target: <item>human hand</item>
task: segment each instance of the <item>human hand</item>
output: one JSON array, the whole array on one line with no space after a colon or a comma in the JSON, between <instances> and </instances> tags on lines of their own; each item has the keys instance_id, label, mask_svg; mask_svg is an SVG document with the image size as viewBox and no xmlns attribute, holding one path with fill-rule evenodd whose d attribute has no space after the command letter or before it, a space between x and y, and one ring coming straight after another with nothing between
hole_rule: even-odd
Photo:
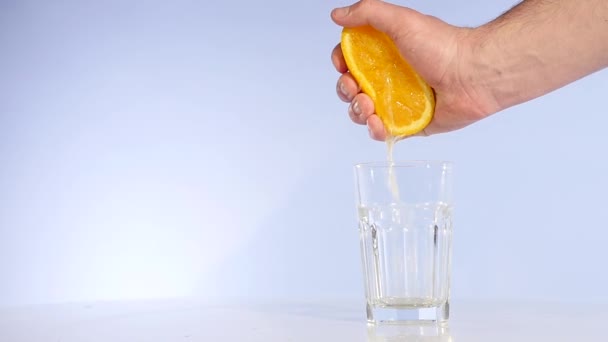
<instances>
[{"instance_id":1,"label":"human hand","mask_svg":"<svg viewBox=\"0 0 608 342\"><path fill-rule=\"evenodd\" d=\"M395 42L401 54L408 62L435 91L436 105L433 121L418 135L429 135L451 131L462 128L479 120L496 111L496 104L470 81L474 66L472 47L475 36L473 30L450 25L436 18L424 15L411 9L375 0L362 0L350 6L333 10L331 16L335 23L344 27L352 27L370 25L385 33ZM340 99L350 103L348 110L351 121L360 124L367 124L371 137L376 140L386 140L386 134L383 124L375 113L374 104L370 97L362 92L354 78L350 75L339 44L332 51L332 61L338 72L342 73L338 81L336 90Z\"/></svg>"}]
</instances>

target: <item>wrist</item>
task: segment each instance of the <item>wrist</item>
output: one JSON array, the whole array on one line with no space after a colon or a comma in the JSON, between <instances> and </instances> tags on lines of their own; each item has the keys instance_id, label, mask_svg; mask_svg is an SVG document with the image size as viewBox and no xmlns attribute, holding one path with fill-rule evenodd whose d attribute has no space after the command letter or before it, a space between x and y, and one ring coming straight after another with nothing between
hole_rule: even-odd
<instances>
[{"instance_id":1,"label":"wrist","mask_svg":"<svg viewBox=\"0 0 608 342\"><path fill-rule=\"evenodd\" d=\"M541 79L547 79L552 76L546 73L551 71L535 46L520 46L506 47L504 42L523 41L526 37L517 36L522 33L511 28L486 25L470 30L468 43L470 54L467 67L470 86L483 99L482 106L488 115L498 112L536 97L544 93Z\"/></svg>"},{"instance_id":2,"label":"wrist","mask_svg":"<svg viewBox=\"0 0 608 342\"><path fill-rule=\"evenodd\" d=\"M484 27L476 28L463 28L460 33L458 46L459 50L457 58L458 62L457 66L460 76L459 83L465 94L470 100L475 116L481 119L500 111L506 108L504 98L504 94L495 87L501 84L499 80L501 76L502 72L496 58L497 53L491 43L489 30Z\"/></svg>"}]
</instances>

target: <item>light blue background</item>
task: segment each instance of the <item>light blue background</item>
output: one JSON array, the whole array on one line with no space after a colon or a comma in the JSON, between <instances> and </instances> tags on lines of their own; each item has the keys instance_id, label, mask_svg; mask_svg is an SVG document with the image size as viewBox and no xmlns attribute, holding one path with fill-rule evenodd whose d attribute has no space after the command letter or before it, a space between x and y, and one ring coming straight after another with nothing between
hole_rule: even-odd
<instances>
[{"instance_id":1,"label":"light blue background","mask_svg":"<svg viewBox=\"0 0 608 342\"><path fill-rule=\"evenodd\" d=\"M334 92L337 77L329 58L341 30L329 20L330 9L347 1L33 1L3 0L0 9L0 306L69 301L177 297L235 297L362 298L352 173L354 162L385 159L385 145L370 140L364 127L352 124ZM505 111L459 132L402 142L396 146L396 159L446 159L456 162L456 208L453 289L454 298L526 298L575 301L608 299L606 194L608 190L606 90L608 74L602 71L542 98ZM454 24L472 26L486 22L510 7L515 1L418 1L400 2Z\"/></svg>"}]
</instances>

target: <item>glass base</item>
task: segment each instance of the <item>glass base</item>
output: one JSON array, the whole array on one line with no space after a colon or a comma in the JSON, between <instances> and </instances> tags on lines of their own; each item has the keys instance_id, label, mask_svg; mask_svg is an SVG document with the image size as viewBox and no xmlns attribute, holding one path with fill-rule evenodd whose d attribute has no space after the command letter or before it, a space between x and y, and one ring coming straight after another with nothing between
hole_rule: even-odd
<instances>
[{"instance_id":1,"label":"glass base","mask_svg":"<svg viewBox=\"0 0 608 342\"><path fill-rule=\"evenodd\" d=\"M403 342L407 341L414 342L454 342L446 323L445 325L415 323L403 325L393 324L383 325L369 324L367 328L368 338L368 342Z\"/></svg>"},{"instance_id":2,"label":"glass base","mask_svg":"<svg viewBox=\"0 0 608 342\"><path fill-rule=\"evenodd\" d=\"M366 308L367 316L367 321L372 324L413 324L417 325L421 324L442 325L446 325L449 318L449 302L446 302L437 307L419 307L397 306L374 306L368 303Z\"/></svg>"}]
</instances>

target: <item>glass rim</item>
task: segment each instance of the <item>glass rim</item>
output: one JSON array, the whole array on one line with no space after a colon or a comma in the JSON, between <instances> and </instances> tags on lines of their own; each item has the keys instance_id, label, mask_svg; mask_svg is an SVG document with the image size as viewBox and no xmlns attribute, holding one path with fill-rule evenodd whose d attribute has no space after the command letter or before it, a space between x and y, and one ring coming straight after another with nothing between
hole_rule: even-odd
<instances>
[{"instance_id":1,"label":"glass rim","mask_svg":"<svg viewBox=\"0 0 608 342\"><path fill-rule=\"evenodd\" d=\"M378 161L362 162L354 164L354 169L359 169L384 168L388 167L403 168L430 167L442 167L453 168L454 162L447 160L396 160L392 162L384 160L386 161Z\"/></svg>"}]
</instances>

